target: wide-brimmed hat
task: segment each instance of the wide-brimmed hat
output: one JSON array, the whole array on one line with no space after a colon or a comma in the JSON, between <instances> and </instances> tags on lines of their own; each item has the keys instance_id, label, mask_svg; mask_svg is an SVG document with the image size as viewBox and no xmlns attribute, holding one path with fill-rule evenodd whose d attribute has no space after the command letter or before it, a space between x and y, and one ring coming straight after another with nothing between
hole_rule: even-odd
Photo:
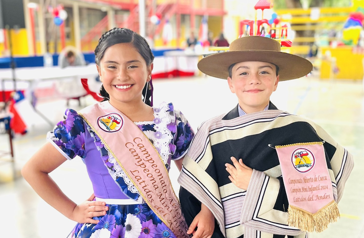
<instances>
[{"instance_id":1,"label":"wide-brimmed hat","mask_svg":"<svg viewBox=\"0 0 364 238\"><path fill-rule=\"evenodd\" d=\"M258 36L246 36L237 39L232 42L229 48L229 51L210 55L200 60L198 64L199 70L208 75L213 77L225 79L229 76L228 69L232 64L247 61L258 61L271 63L279 67L279 77L280 81L294 79L302 77L311 72L313 67L312 63L306 59L299 56L283 52L281 52L281 44L277 41L266 37Z\"/></svg>"}]
</instances>

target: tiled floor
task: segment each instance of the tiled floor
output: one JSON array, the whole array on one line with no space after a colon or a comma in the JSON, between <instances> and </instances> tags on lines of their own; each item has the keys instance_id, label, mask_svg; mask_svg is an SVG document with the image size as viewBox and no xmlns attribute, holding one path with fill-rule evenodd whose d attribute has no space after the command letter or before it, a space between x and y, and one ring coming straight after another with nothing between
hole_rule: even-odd
<instances>
[{"instance_id":1,"label":"tiled floor","mask_svg":"<svg viewBox=\"0 0 364 238\"><path fill-rule=\"evenodd\" d=\"M272 95L272 101L281 109L310 118L322 126L333 137L354 155L355 167L347 183L343 198L339 205L341 213L341 219L329 227L325 232L310 236L316 238L339 238L346 237L355 238L364 237L364 185L362 181L364 172L364 162L362 158L364 153L364 92L362 82L355 81L323 81L313 77L279 83L278 90ZM40 199L19 174L21 167L27 160L45 141L46 132L52 127L39 117L34 117L35 123L30 129L28 134L21 136L16 136L14 140L15 156L15 164L6 162L9 158L3 157L0 161L0 184L0 237L27 238L66 237L71 230L75 223L64 217ZM222 80L203 77L189 78L155 80L155 104L164 101L172 101L176 107L182 111L195 129L205 120L213 116L230 110L236 103L235 96L230 93L226 81ZM51 175L65 193L76 202L80 202L88 198L92 191L86 172L81 160L76 160L63 164L55 171ZM66 100L53 100L47 102L43 101L39 102L38 107L39 111L45 114L54 124L61 119L66 106ZM0 150L7 149L8 145L6 135L0 135ZM171 179L176 190L179 188L176 182L178 172L172 166ZM84 98L83 104L88 105L94 102L91 98ZM78 104L75 100L69 106L75 109L79 109Z\"/></svg>"}]
</instances>

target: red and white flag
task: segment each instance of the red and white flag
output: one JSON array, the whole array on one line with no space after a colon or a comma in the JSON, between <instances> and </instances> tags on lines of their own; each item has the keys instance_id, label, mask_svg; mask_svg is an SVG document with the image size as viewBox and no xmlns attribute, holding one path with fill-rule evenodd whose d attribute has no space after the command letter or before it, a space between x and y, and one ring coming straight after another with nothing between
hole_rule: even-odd
<instances>
[{"instance_id":1,"label":"red and white flag","mask_svg":"<svg viewBox=\"0 0 364 238\"><path fill-rule=\"evenodd\" d=\"M173 38L173 32L172 27L169 21L167 20L164 25L163 27L163 31L162 36L164 45L168 45L168 44Z\"/></svg>"},{"instance_id":2,"label":"red and white flag","mask_svg":"<svg viewBox=\"0 0 364 238\"><path fill-rule=\"evenodd\" d=\"M204 42L208 40L208 29L207 16L203 16L202 22L199 29L199 40L202 42Z\"/></svg>"},{"instance_id":3,"label":"red and white flag","mask_svg":"<svg viewBox=\"0 0 364 238\"><path fill-rule=\"evenodd\" d=\"M9 111L12 115L11 121L10 122L10 126L13 132L17 133L18 134L24 134L26 133L28 128L33 124L35 113L33 108L29 101L25 99L24 93L22 91L18 91L13 93L13 96L11 102L10 101Z\"/></svg>"}]
</instances>

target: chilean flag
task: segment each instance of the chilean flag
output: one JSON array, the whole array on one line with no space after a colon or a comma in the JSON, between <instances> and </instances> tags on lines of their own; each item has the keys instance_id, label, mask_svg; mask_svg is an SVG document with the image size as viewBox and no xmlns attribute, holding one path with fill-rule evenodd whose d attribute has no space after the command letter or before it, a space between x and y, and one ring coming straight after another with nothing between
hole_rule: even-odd
<instances>
[{"instance_id":1,"label":"chilean flag","mask_svg":"<svg viewBox=\"0 0 364 238\"><path fill-rule=\"evenodd\" d=\"M208 29L207 16L203 16L201 26L200 24L199 33L199 39L202 43L203 42L207 41L208 37Z\"/></svg>"},{"instance_id":2,"label":"chilean flag","mask_svg":"<svg viewBox=\"0 0 364 238\"><path fill-rule=\"evenodd\" d=\"M173 38L173 32L172 27L169 21L170 20L167 20L163 27L163 31L162 35L163 43L164 45L168 45L169 43Z\"/></svg>"},{"instance_id":3,"label":"chilean flag","mask_svg":"<svg viewBox=\"0 0 364 238\"><path fill-rule=\"evenodd\" d=\"M10 126L12 130L16 133L21 134L25 134L27 131L27 124L25 120L26 116L33 116L29 113L27 113L30 109L33 113L34 111L32 107L29 102L25 99L23 92L19 91L15 92L14 92L12 100L9 107L9 112L13 115L10 122Z\"/></svg>"}]
</instances>

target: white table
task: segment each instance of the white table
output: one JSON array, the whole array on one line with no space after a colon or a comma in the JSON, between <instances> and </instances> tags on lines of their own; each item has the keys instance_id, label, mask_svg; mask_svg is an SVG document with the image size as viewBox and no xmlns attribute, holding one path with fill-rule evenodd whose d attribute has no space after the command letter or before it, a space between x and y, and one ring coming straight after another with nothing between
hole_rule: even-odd
<instances>
[{"instance_id":1,"label":"white table","mask_svg":"<svg viewBox=\"0 0 364 238\"><path fill-rule=\"evenodd\" d=\"M62 69L56 66L50 67L38 67L16 68L15 71L15 80L18 82L26 82L29 84L34 84L38 83L42 81L57 80L62 80L72 78L76 78L80 79L84 77L96 77L98 74L95 64L90 64L86 66L67 67ZM12 73L12 69L0 69L0 78L3 82L8 81L12 81L13 77ZM3 90L3 86L2 84L0 89Z\"/></svg>"},{"instance_id":2,"label":"white table","mask_svg":"<svg viewBox=\"0 0 364 238\"><path fill-rule=\"evenodd\" d=\"M58 91L61 96L67 98L72 98L82 96L87 94L81 83L81 78L88 78L90 84L95 83L95 79L98 75L97 69L95 64L90 64L86 66L67 67L62 69L56 66L54 67L40 67L18 68L15 69L15 89L18 90L26 89L26 98L33 102L33 93L35 89L45 82L54 82ZM13 73L12 69L0 69L0 74L1 86L0 91L10 91L14 90ZM49 124L54 125L46 117L36 110L35 103L32 103L35 111L46 120Z\"/></svg>"},{"instance_id":3,"label":"white table","mask_svg":"<svg viewBox=\"0 0 364 238\"><path fill-rule=\"evenodd\" d=\"M217 52L208 51L204 50L198 51L194 51L190 49L187 49L183 51L168 51L164 52L164 71L167 72L172 72L177 71L179 75L180 74L185 74L189 76L194 75L199 72L198 69L197 65L200 59L208 55L216 53Z\"/></svg>"}]
</instances>

